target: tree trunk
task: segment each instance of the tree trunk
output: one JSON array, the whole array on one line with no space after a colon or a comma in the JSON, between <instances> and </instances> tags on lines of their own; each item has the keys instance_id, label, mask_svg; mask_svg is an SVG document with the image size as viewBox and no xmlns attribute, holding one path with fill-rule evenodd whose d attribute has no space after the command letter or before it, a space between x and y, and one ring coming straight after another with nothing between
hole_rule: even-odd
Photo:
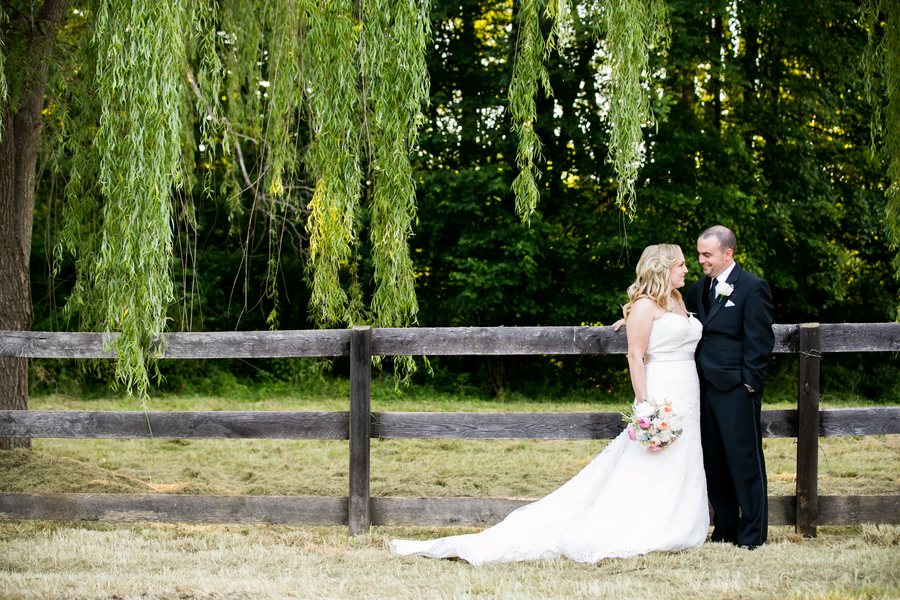
<instances>
[{"instance_id":1,"label":"tree trunk","mask_svg":"<svg viewBox=\"0 0 900 600\"><path fill-rule=\"evenodd\" d=\"M0 106L1 135L0 144L0 274L0 330L30 330L31 324L30 271L29 266L33 220L36 162L42 130L42 113L49 61L58 29L69 5L69 0L45 0L34 22L20 16L13 16L3 35L6 48L16 43L15 36L24 36L24 61L16 60L12 53L6 53L6 73L16 72L25 75L25 84L18 94L8 96ZM28 410L27 359L0 357L0 410ZM0 438L0 450L32 446L29 438Z\"/></svg>"}]
</instances>

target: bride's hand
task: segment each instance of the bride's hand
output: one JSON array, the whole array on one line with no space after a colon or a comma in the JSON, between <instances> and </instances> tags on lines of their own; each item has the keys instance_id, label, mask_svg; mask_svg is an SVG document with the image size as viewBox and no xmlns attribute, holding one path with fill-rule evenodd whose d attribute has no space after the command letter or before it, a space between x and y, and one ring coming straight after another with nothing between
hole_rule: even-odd
<instances>
[{"instance_id":1,"label":"bride's hand","mask_svg":"<svg viewBox=\"0 0 900 600\"><path fill-rule=\"evenodd\" d=\"M621 327L625 325L625 320L623 319L619 319L612 325L614 329L615 332L618 332Z\"/></svg>"}]
</instances>

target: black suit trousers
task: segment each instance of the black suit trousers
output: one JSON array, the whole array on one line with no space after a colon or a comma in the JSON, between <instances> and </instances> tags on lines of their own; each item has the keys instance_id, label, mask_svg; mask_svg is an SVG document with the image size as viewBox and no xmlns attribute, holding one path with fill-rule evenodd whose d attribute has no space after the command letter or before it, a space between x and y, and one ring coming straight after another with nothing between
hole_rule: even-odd
<instances>
[{"instance_id":1,"label":"black suit trousers","mask_svg":"<svg viewBox=\"0 0 900 600\"><path fill-rule=\"evenodd\" d=\"M751 393L742 385L723 392L701 378L701 437L707 481L708 496L714 512L714 530L711 541L724 541L740 545L744 544L759 545L766 542L768 521L767 482L760 423L761 405L761 393Z\"/></svg>"}]
</instances>

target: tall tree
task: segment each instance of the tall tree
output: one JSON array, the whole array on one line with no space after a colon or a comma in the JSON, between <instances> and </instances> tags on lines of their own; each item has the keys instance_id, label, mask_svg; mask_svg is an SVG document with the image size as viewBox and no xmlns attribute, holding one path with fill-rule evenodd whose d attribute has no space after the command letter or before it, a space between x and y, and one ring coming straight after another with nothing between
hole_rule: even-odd
<instances>
[{"instance_id":1,"label":"tall tree","mask_svg":"<svg viewBox=\"0 0 900 600\"><path fill-rule=\"evenodd\" d=\"M0 31L2 35L2 74L5 84L0 91L0 232L0 329L18 331L31 329L30 260L34 203L36 162L41 143L45 91L58 29L68 10L69 0L46 0L38 7L25 2L4 3L0 11ZM16 410L27 409L27 359L0 357L0 407ZM28 438L0 438L0 450L18 446L31 447Z\"/></svg>"}]
</instances>

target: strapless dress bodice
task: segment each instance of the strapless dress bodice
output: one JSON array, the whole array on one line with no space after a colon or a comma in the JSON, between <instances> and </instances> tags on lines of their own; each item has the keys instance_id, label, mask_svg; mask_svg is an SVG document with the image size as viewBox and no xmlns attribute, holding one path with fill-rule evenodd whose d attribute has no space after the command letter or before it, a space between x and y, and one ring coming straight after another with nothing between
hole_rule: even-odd
<instances>
[{"instance_id":1,"label":"strapless dress bodice","mask_svg":"<svg viewBox=\"0 0 900 600\"><path fill-rule=\"evenodd\" d=\"M687 318L675 313L667 313L653 322L645 356L645 362L656 361L693 360L694 351L702 336L702 323L692 315Z\"/></svg>"}]
</instances>

